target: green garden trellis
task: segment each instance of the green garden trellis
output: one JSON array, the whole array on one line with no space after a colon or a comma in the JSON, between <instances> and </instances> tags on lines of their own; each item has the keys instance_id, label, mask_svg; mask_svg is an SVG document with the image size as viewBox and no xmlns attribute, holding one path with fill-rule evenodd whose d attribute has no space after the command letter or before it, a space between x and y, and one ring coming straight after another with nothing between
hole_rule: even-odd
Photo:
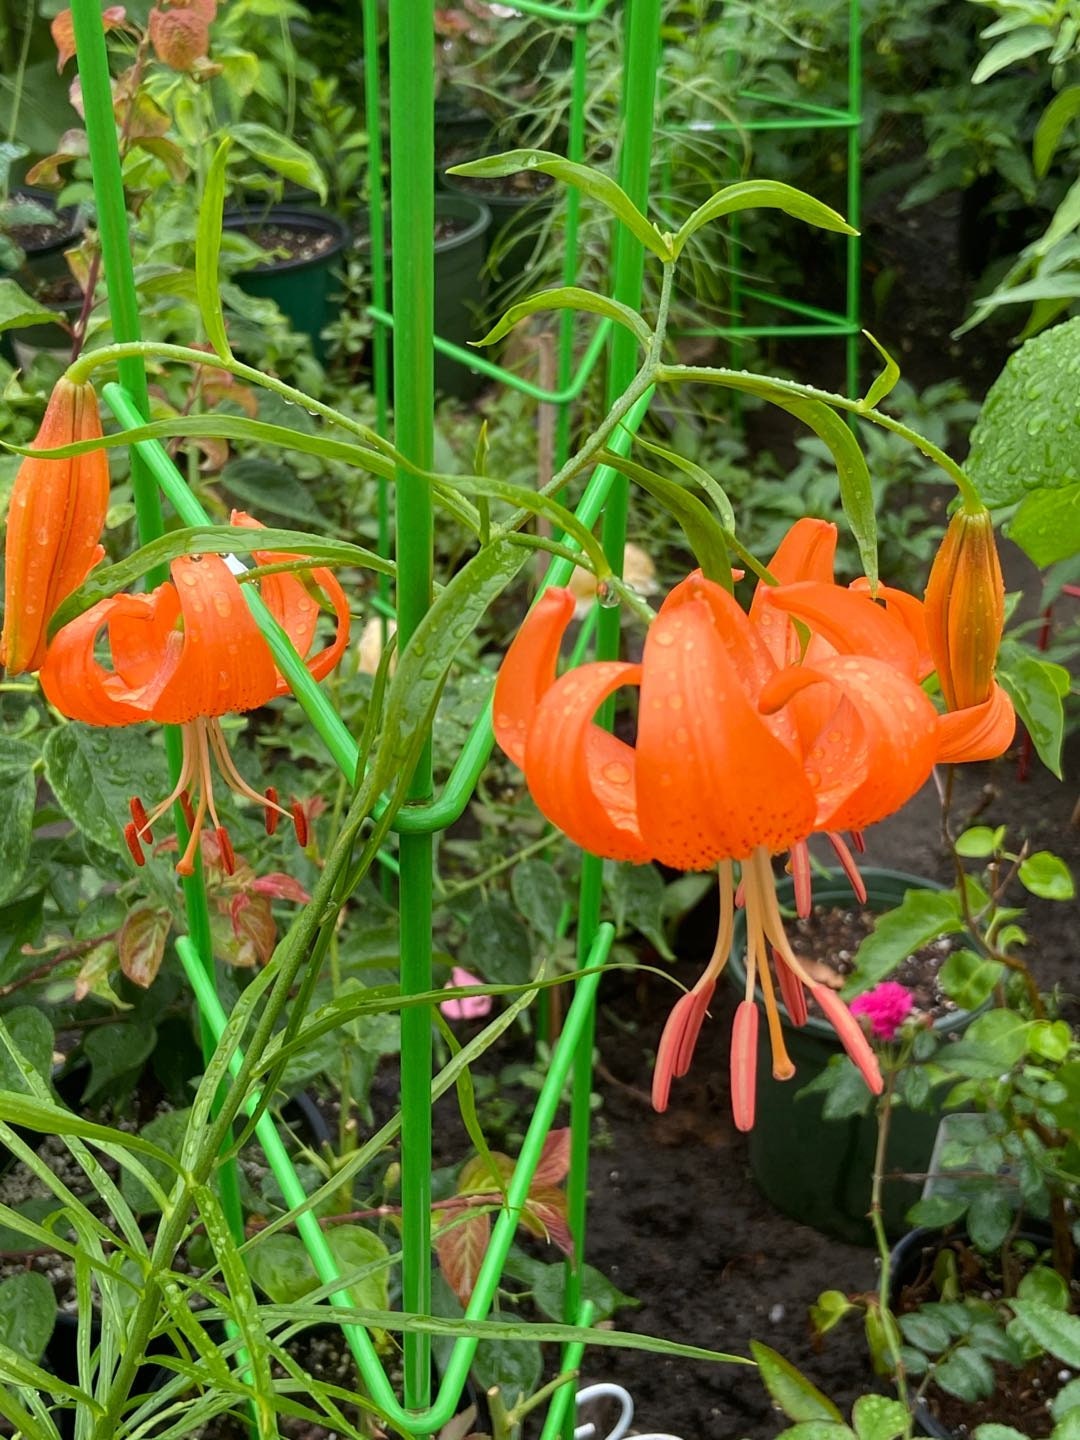
<instances>
[{"instance_id":1,"label":"green garden trellis","mask_svg":"<svg viewBox=\"0 0 1080 1440\"><path fill-rule=\"evenodd\" d=\"M389 40L394 294L399 298L392 330L395 367L394 419L397 449L408 467L429 468L433 434L433 7L422 0L389 0ZM581 976L465 1317L472 1321L488 1314L531 1181L568 1076L572 1081L569 1208L578 1261L584 1246L593 1017L596 990L614 931L600 920L602 862L585 857L578 932ZM432 837L462 814L493 744L487 712L466 743L440 796L433 797L430 745L413 772L406 805L392 821L399 838L402 996L431 991ZM73 0L73 16L113 333L118 344L138 344L140 331L104 34L98 0ZM430 1212L432 1041L429 1005L404 1006L401 1019L402 1284L404 1309L421 1317L431 1312ZM431 1394L430 1337L413 1331L404 1336L404 1395L399 1401L366 1329L348 1324L344 1330L369 1396L395 1428L421 1437L439 1430L455 1412L479 1340L459 1337L434 1400ZM659 0L636 0L629 6L621 181L634 203L646 204L658 46ZM433 520L431 494L412 468L398 471L395 526L398 624L403 645L422 621L432 598ZM144 545L163 534L162 492L185 525L205 523L207 518L164 449L154 440L132 442L132 479L140 540ZM245 586L246 597L281 671L346 777L356 779L359 749L256 594ZM210 1056L228 1020L215 993L208 906L201 868L183 882L189 931L177 948L197 997L205 1051ZM603 546L615 569L621 562L626 526L626 480L601 465L587 484L577 514L590 528L604 512ZM581 390L606 346L609 323L604 321L574 375L572 317L563 315L557 390L539 397L563 405L559 444L565 454L569 435L568 401ZM105 386L104 397L122 428L137 429L149 415L143 359L132 353L118 361L118 382ZM631 307L640 303L643 251L639 240L620 230L614 257L614 298ZM257 1136L292 1208L305 1197L270 1117L257 1119ZM305 1210L297 1226L323 1283L331 1287L340 1274L317 1221ZM623 393L635 370L633 346L618 332L612 338L607 384L609 399ZM244 1238L235 1168L225 1163L217 1170L223 1206L235 1239ZM557 1390L543 1429L544 1440L573 1431L570 1386ZM575 11L524 0L531 14L575 25L577 37L603 7ZM571 155L583 147L584 41L575 39L575 93L581 97L571 129ZM567 1319L582 1326L592 1319L575 1264L567 1271ZM611 657L618 651L618 615L605 611L597 627L597 653ZM612 448L625 448L648 406L648 393L636 402ZM376 340L376 374L383 419L387 421L386 345ZM380 207L373 207L373 270L383 264ZM548 569L547 583L566 583L573 562L556 558ZM179 735L166 729L167 755L174 778L179 768ZM582 1344L564 1350L564 1371L580 1363ZM390 540L389 504L382 501L382 541ZM576 238L577 196L569 196L570 228ZM365 6L365 34L372 35L374 5ZM188 834L178 805L175 826L183 842ZM568 267L576 263L576 241L568 234ZM331 1290L331 1304L350 1304L347 1294ZM248 1113L258 1112L259 1097L247 1099ZM235 1362L242 1375L246 1361L241 1349ZM376 171L380 152L374 127Z\"/></svg>"},{"instance_id":2,"label":"green garden trellis","mask_svg":"<svg viewBox=\"0 0 1080 1440\"><path fill-rule=\"evenodd\" d=\"M861 237L858 233L844 235L844 292L842 309L817 306L745 283L742 260L745 251L741 216L733 215L729 223L730 322L681 327L681 335L724 338L732 342L732 367L739 367L744 339L805 339L836 338L844 341L846 394L853 398L858 392L858 344L861 333L860 312ZM752 88L737 89L736 97L754 112L723 120L697 121L671 126L672 133L726 134L841 132L845 138L845 216L857 232L861 218L862 38L861 0L847 0L846 51L846 96L839 106L824 106ZM744 318L747 301L790 318L751 322Z\"/></svg>"}]
</instances>

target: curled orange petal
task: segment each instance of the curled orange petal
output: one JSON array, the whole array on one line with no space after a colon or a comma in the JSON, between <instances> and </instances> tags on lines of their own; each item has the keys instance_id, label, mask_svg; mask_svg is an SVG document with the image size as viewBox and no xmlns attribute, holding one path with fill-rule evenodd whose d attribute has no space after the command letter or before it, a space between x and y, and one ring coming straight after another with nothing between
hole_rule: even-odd
<instances>
[{"instance_id":1,"label":"curled orange petal","mask_svg":"<svg viewBox=\"0 0 1080 1440\"><path fill-rule=\"evenodd\" d=\"M526 743L542 697L555 682L561 642L575 612L575 597L569 589L549 588L539 599L514 638L500 667L494 690L493 709L493 730L500 747L520 767L524 765Z\"/></svg>"},{"instance_id":2,"label":"curled orange petal","mask_svg":"<svg viewBox=\"0 0 1080 1440\"><path fill-rule=\"evenodd\" d=\"M995 682L989 698L980 705L952 711L938 717L938 737L937 762L952 763L993 759L1005 752L1012 741L1015 733L1016 719L1012 701L1000 685Z\"/></svg>"}]
</instances>

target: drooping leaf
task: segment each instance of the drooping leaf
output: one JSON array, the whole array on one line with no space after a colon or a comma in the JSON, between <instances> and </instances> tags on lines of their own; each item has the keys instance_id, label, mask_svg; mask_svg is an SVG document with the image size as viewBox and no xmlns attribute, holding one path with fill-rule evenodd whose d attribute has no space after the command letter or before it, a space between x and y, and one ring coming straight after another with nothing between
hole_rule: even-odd
<instances>
[{"instance_id":1,"label":"drooping leaf","mask_svg":"<svg viewBox=\"0 0 1080 1440\"><path fill-rule=\"evenodd\" d=\"M840 214L808 194L781 182L758 180L738 182L726 187L715 194L688 217L675 236L673 244L674 254L678 256L686 242L701 227L712 220L754 208L778 209L813 226L830 231L851 235L858 233Z\"/></svg>"},{"instance_id":2,"label":"drooping leaf","mask_svg":"<svg viewBox=\"0 0 1080 1440\"><path fill-rule=\"evenodd\" d=\"M731 583L731 566L723 530L713 514L697 497L680 484L630 459L618 455L612 451L600 451L598 459L624 475L658 500L680 525L704 575L708 578L729 588Z\"/></svg>"},{"instance_id":3,"label":"drooping leaf","mask_svg":"<svg viewBox=\"0 0 1080 1440\"><path fill-rule=\"evenodd\" d=\"M1045 25L1025 25L1013 31L997 42L982 58L972 75L972 84L980 84L1002 70L1043 50L1050 49L1053 44L1053 36Z\"/></svg>"},{"instance_id":4,"label":"drooping leaf","mask_svg":"<svg viewBox=\"0 0 1080 1440\"><path fill-rule=\"evenodd\" d=\"M207 171L198 217L195 260L196 286L200 316L208 339L219 358L229 359L231 352L226 332L219 279L219 263L228 156L232 141L227 134L217 148Z\"/></svg>"},{"instance_id":5,"label":"drooping leaf","mask_svg":"<svg viewBox=\"0 0 1080 1440\"><path fill-rule=\"evenodd\" d=\"M449 168L449 174L483 178L504 176L525 170L537 170L573 187L601 204L624 225L645 247L664 260L673 258L669 243L641 213L618 184L608 176L597 170L546 151L517 149L499 155L480 158Z\"/></svg>"},{"instance_id":6,"label":"drooping leaf","mask_svg":"<svg viewBox=\"0 0 1080 1440\"><path fill-rule=\"evenodd\" d=\"M829 1421L842 1425L842 1416L838 1408L809 1381L791 1362L769 1347L757 1341L750 1341L751 1353L758 1366L760 1376L775 1404L791 1419L797 1421Z\"/></svg>"}]
</instances>

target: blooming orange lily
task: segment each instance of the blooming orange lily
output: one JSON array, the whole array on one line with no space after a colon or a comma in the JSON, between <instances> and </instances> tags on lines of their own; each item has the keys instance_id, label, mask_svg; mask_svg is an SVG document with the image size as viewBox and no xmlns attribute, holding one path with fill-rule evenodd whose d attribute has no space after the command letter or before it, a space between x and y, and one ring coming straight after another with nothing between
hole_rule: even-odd
<instances>
[{"instance_id":1,"label":"blooming orange lily","mask_svg":"<svg viewBox=\"0 0 1080 1440\"><path fill-rule=\"evenodd\" d=\"M696 986L672 1010L659 1047L653 1087L654 1108L666 1109L672 1079L686 1074L701 1025L730 950L736 897L732 862L739 861L747 936L747 992L737 1011L732 1048L732 1095L736 1125L749 1130L754 1116L755 990L761 984L777 1079L795 1073L784 1044L769 958L792 1019L806 1018L805 991L810 991L875 1094L882 1088L877 1062L862 1030L834 991L813 981L789 946L776 899L771 856L802 846L812 832L860 831L899 808L924 784L944 744L963 750L963 735L943 736L940 718L918 683L930 665L918 600L884 589L885 605L831 580L836 528L808 518L794 525L770 565L776 585L759 584L748 616L725 589L695 573L670 592L648 632L641 665L595 661L556 678L559 648L575 608L570 592L552 588L540 599L508 651L494 691L494 731L503 749L522 768L536 804L569 838L596 855L639 864L654 860L684 870L720 868L720 927L713 956ZM637 739L632 747L594 724L596 709L622 686L639 686Z\"/></svg>"},{"instance_id":2,"label":"blooming orange lily","mask_svg":"<svg viewBox=\"0 0 1080 1440\"><path fill-rule=\"evenodd\" d=\"M47 698L67 717L93 725L122 726L146 720L183 727L183 764L174 790L148 814L139 797L133 797L125 837L136 863L143 864L142 843L152 841L152 827L175 800L183 805L191 835L176 868L181 874L192 874L195 851L206 814L210 816L227 870L232 873L232 846L217 814L212 785L212 759L229 788L264 807L268 833L273 833L280 816L287 815L272 787L260 795L242 778L230 755L217 717L253 709L288 691L226 559L213 554L178 557L170 566L171 580L148 594L120 594L99 602L55 634L39 674ZM313 645L320 605L296 575L285 572L263 577L259 593L302 657ZM334 668L348 644L349 613L345 595L331 571L321 567L311 570L311 581L323 591L335 613L336 631L331 642L306 661L310 673L319 680ZM107 633L111 657L111 670L94 658L100 631ZM301 805L294 804L291 813L301 845L306 843L307 822ZM256 564L303 558L255 551ZM233 525L258 526L258 522L241 512L232 512Z\"/></svg>"},{"instance_id":3,"label":"blooming orange lily","mask_svg":"<svg viewBox=\"0 0 1080 1440\"><path fill-rule=\"evenodd\" d=\"M24 458L16 477L9 508L5 549L5 607L0 660L11 675L39 669L44 659L48 621L61 602L81 584L104 553L99 541L104 526L109 492L108 461L102 449L66 459ZM34 447L48 449L102 436L96 394L90 384L76 385L61 377L53 390Z\"/></svg>"}]
</instances>

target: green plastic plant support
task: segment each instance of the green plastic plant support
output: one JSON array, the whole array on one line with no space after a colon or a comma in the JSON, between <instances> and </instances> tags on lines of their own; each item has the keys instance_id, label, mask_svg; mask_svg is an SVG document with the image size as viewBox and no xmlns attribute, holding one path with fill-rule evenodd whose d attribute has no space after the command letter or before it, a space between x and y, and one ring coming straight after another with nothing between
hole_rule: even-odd
<instances>
[{"instance_id":1,"label":"green plastic plant support","mask_svg":"<svg viewBox=\"0 0 1080 1440\"><path fill-rule=\"evenodd\" d=\"M607 923L598 928L554 1054L507 1189L507 1202L496 1221L465 1318L479 1321L488 1316L519 1220L582 1035L593 1013L596 991L614 939L614 928ZM390 1423L411 1435L427 1436L452 1420L479 1342L475 1337L460 1337L455 1343L434 1403L420 1413L398 1402L366 1328L347 1324L342 1328L371 1398ZM290 1209L303 1207L307 1197L271 1116L265 1111L256 1124L256 1136ZM228 1019L195 947L186 936L177 941L177 950L212 1032L220 1039ZM341 1279L341 1272L318 1219L309 1208L297 1217L297 1229L321 1281L328 1287ZM347 1310L356 1305L345 1289L332 1291L330 1304ZM245 1100L246 1113L254 1114L262 1102L256 1090ZM428 1111L440 1088L429 1080L424 1104ZM244 1061L239 1048L230 1057L230 1069L235 1075ZM582 1307L575 1316L577 1324L589 1324L589 1311Z\"/></svg>"}]
</instances>

